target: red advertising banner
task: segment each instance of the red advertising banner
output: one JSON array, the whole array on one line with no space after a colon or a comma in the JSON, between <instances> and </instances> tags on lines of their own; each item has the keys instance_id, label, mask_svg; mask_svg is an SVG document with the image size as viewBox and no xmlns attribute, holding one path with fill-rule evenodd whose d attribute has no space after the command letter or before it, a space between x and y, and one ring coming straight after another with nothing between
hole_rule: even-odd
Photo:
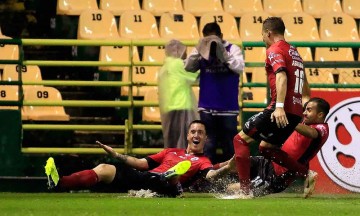
<instances>
[{"instance_id":1,"label":"red advertising banner","mask_svg":"<svg viewBox=\"0 0 360 216\"><path fill-rule=\"evenodd\" d=\"M355 192L360 193L360 91L311 91L311 97L319 97L323 98L329 102L331 107L329 114L327 116L326 121L329 125L329 138L315 158L310 162L310 169L315 170L319 175L315 190L315 193L346 193Z\"/></svg>"}]
</instances>

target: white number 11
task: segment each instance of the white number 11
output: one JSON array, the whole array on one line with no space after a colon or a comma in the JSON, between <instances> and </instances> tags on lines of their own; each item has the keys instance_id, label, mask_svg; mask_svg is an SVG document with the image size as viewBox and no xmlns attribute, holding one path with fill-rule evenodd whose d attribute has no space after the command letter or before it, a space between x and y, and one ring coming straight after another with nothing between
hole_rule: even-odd
<instances>
[{"instance_id":1,"label":"white number 11","mask_svg":"<svg viewBox=\"0 0 360 216\"><path fill-rule=\"evenodd\" d=\"M295 72L296 80L294 91L296 93L298 93L302 94L304 79L304 71L299 69L298 68Z\"/></svg>"}]
</instances>

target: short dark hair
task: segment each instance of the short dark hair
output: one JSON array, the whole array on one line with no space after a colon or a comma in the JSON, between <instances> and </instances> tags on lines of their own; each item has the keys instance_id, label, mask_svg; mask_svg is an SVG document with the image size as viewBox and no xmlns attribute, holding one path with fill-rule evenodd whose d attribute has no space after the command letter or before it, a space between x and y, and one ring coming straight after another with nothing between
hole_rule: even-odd
<instances>
[{"instance_id":1,"label":"short dark hair","mask_svg":"<svg viewBox=\"0 0 360 216\"><path fill-rule=\"evenodd\" d=\"M321 98L317 97L314 97L312 98L304 104L304 107L306 107L309 102L313 102L317 104L317 111L319 112L323 112L325 117L326 117L326 116L329 112L330 108L330 104L325 100Z\"/></svg>"},{"instance_id":2,"label":"short dark hair","mask_svg":"<svg viewBox=\"0 0 360 216\"><path fill-rule=\"evenodd\" d=\"M273 32L275 32L273 33L284 35L285 31L285 25L281 17L268 17L263 23L263 30L269 29L268 30Z\"/></svg>"},{"instance_id":3,"label":"short dark hair","mask_svg":"<svg viewBox=\"0 0 360 216\"><path fill-rule=\"evenodd\" d=\"M204 126L205 130L206 133L207 129L205 128L207 128L205 122L201 120L194 120L189 124L188 129L189 131L191 126L191 125L196 124L202 124Z\"/></svg>"},{"instance_id":4,"label":"short dark hair","mask_svg":"<svg viewBox=\"0 0 360 216\"><path fill-rule=\"evenodd\" d=\"M204 36L212 35L215 34L215 35L220 37L222 33L221 30L221 29L217 22L210 22L212 23L207 23L203 28L202 32Z\"/></svg>"}]
</instances>

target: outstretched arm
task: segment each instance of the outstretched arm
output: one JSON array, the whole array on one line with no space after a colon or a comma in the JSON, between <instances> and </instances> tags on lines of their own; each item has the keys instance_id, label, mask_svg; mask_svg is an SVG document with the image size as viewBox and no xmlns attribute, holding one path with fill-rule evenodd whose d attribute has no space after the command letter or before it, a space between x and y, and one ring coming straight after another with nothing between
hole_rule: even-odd
<instances>
[{"instance_id":1,"label":"outstretched arm","mask_svg":"<svg viewBox=\"0 0 360 216\"><path fill-rule=\"evenodd\" d=\"M96 141L97 144L106 151L109 155L130 166L136 169L141 170L145 170L149 169L148 163L146 159L144 158L139 159L134 157L117 153L113 148L102 143L98 141Z\"/></svg>"},{"instance_id":2,"label":"outstretched arm","mask_svg":"<svg viewBox=\"0 0 360 216\"><path fill-rule=\"evenodd\" d=\"M319 135L318 131L315 129L311 127L304 124L298 124L295 129L296 131L306 137L313 139L317 138Z\"/></svg>"},{"instance_id":3,"label":"outstretched arm","mask_svg":"<svg viewBox=\"0 0 360 216\"><path fill-rule=\"evenodd\" d=\"M227 161L220 164L220 168L215 170L211 170L207 173L206 178L207 179L211 181L213 181L227 174L233 169L235 165L234 164L234 157L231 158L231 159Z\"/></svg>"}]
</instances>

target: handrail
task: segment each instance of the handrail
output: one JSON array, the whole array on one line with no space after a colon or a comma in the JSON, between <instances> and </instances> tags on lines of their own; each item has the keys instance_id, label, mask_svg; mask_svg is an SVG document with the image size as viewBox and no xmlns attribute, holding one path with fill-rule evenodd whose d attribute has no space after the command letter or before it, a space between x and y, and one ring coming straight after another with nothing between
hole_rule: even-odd
<instances>
[{"instance_id":1,"label":"handrail","mask_svg":"<svg viewBox=\"0 0 360 216\"><path fill-rule=\"evenodd\" d=\"M133 100L132 88L129 88L129 99L126 101L91 101L71 100L55 101L49 102L33 100L26 100L18 102L11 101L9 102L0 101L0 104L6 103L19 106L67 106L90 107L129 107L128 115L130 119L123 125L62 125L34 124L23 124L23 130L43 130L47 129L56 130L125 130L125 147L123 151L126 153L136 153L137 149L132 149L132 130L144 130L161 129L161 125L134 125L132 121L133 107L158 106L158 102L149 102ZM40 45L47 46L142 46L163 46L167 41L162 39L158 40L97 40L59 39L0 39L0 43L13 44L17 44L20 46ZM22 49L20 49L19 60L0 60L0 63L29 65L50 66L119 66L130 67L129 76L132 81L132 66L162 66L163 62L133 62L132 53L130 48L130 58L128 62L81 61L26 60L23 60L23 56ZM112 81L67 81L45 80L40 82L28 81L9 82L1 81L0 84L13 85L39 85L62 86L85 86L108 87L135 86L141 86L143 85L154 86L158 83L150 82L143 83ZM360 46L358 42L347 41L343 42L317 41L305 42L289 42L298 47L346 47L357 48ZM304 62L305 67L310 67L317 68L321 63L321 67L336 68L360 68L360 62ZM360 84L310 84L310 87L321 88L359 88ZM260 41L230 41L233 43L243 47L264 47L264 43ZM264 108L265 103L258 103L240 102L241 108ZM244 83L241 87L266 87L267 83ZM245 67L263 67L265 62L246 62ZM190 40L181 41L188 46L192 46L196 45L198 41ZM65 148L56 149L52 152L71 151ZM19 80L21 80L21 73L19 73ZM43 150L51 152L48 148ZM95 150L82 150L91 152ZM27 152L24 148L22 152ZM143 151L152 151L148 149ZM34 153L36 151L33 147Z\"/></svg>"}]
</instances>

